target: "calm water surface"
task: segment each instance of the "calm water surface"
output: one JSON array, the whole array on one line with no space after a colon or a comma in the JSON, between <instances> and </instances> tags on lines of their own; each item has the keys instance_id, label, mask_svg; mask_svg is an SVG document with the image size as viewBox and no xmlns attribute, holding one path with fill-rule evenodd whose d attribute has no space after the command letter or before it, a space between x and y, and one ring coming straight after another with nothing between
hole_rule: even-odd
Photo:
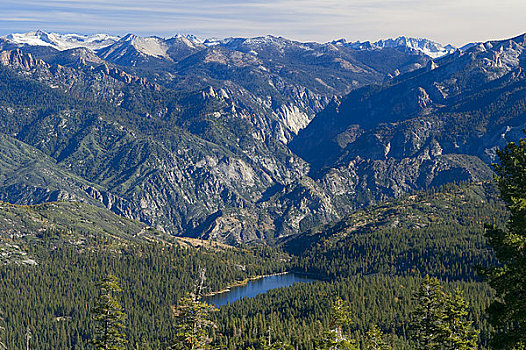
<instances>
[{"instance_id":1,"label":"calm water surface","mask_svg":"<svg viewBox=\"0 0 526 350\"><path fill-rule=\"evenodd\" d=\"M317 280L305 275L294 273L286 273L288 274L270 276L248 282L246 286L234 287L228 292L223 293L202 299L208 303L219 307L235 301L242 298L252 298L271 289L290 286L296 283L307 283Z\"/></svg>"}]
</instances>

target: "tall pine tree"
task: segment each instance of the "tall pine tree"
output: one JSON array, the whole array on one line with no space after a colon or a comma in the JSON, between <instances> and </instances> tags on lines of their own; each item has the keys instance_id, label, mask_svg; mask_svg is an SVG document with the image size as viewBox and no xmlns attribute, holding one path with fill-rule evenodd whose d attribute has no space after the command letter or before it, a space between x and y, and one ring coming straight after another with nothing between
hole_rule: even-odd
<instances>
[{"instance_id":1,"label":"tall pine tree","mask_svg":"<svg viewBox=\"0 0 526 350\"><path fill-rule=\"evenodd\" d=\"M442 286L437 278L430 278L427 274L415 296L417 304L416 308L412 315L412 323L413 337L417 344L419 349L426 350L434 349L451 350L467 350L476 348L478 336L478 332L473 329L472 322L468 320L468 314L467 310L468 304L464 299L460 290L457 290L453 295L445 293Z\"/></svg>"},{"instance_id":2,"label":"tall pine tree","mask_svg":"<svg viewBox=\"0 0 526 350\"><path fill-rule=\"evenodd\" d=\"M444 321L442 325L443 337L442 343L443 345L443 349L450 350L466 350L475 349L477 345L478 333L472 326L472 321L468 320L468 304L463 297L463 293L458 288L453 295L448 295L448 297L445 301L444 310Z\"/></svg>"},{"instance_id":3,"label":"tall pine tree","mask_svg":"<svg viewBox=\"0 0 526 350\"><path fill-rule=\"evenodd\" d=\"M418 349L426 350L437 349L442 349L444 322L444 306L446 295L441 284L436 277L431 278L427 274L421 284L419 289L415 295L416 308L412 315L412 323L411 328L413 332L413 337L418 345Z\"/></svg>"},{"instance_id":4,"label":"tall pine tree","mask_svg":"<svg viewBox=\"0 0 526 350\"><path fill-rule=\"evenodd\" d=\"M350 308L349 304L338 297L334 302L331 311L331 319L328 331L325 332L323 338L319 340L316 349L321 350L341 350L345 349L350 350L357 350L358 348L355 342L346 331L352 324Z\"/></svg>"},{"instance_id":5,"label":"tall pine tree","mask_svg":"<svg viewBox=\"0 0 526 350\"><path fill-rule=\"evenodd\" d=\"M115 299L115 293L123 292L118 283L118 279L112 275L108 275L98 282L99 293L95 303L94 307L91 311L92 317L95 322L95 333L91 342L97 349L106 350L121 350L125 349L126 340L126 336L124 332L125 327L124 322L126 318L126 314L122 310L120 303Z\"/></svg>"},{"instance_id":6,"label":"tall pine tree","mask_svg":"<svg viewBox=\"0 0 526 350\"><path fill-rule=\"evenodd\" d=\"M204 289L204 284L206 280L205 273L206 270L199 268L199 274L194 286L194 292L188 294L179 300L177 307L174 309L174 313L177 332L175 341L171 345L170 349L190 349L201 350L210 349L212 340L209 336L209 329L215 327L215 322L210 320L210 314L217 310L214 306L210 305L205 302L201 301L202 294Z\"/></svg>"},{"instance_id":7,"label":"tall pine tree","mask_svg":"<svg viewBox=\"0 0 526 350\"><path fill-rule=\"evenodd\" d=\"M489 284L496 290L497 298L490 306L489 310L490 322L496 330L491 342L493 348L500 349L526 348L526 342L526 138L522 138L518 143L510 143L503 149L497 152L501 163L493 165L497 174L496 181L502 198L509 209L510 215L506 228L498 228L492 225L486 225L486 234L500 264L486 270L485 274L489 277Z\"/></svg>"}]
</instances>

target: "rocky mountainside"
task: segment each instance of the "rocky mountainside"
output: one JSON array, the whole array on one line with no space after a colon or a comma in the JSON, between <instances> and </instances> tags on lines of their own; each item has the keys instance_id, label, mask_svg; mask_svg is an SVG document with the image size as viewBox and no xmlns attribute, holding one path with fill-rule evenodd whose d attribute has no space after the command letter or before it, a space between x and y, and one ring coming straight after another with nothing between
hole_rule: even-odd
<instances>
[{"instance_id":1,"label":"rocky mountainside","mask_svg":"<svg viewBox=\"0 0 526 350\"><path fill-rule=\"evenodd\" d=\"M86 194L85 189L91 187L95 190L94 186L83 179L70 173L56 164L55 160L44 153L26 144L4 134L0 134L0 152L3 156L0 160L0 200L5 202L30 204L61 200L68 200L95 204L98 202Z\"/></svg>"},{"instance_id":2,"label":"rocky mountainside","mask_svg":"<svg viewBox=\"0 0 526 350\"><path fill-rule=\"evenodd\" d=\"M7 38L0 40L0 119L3 162L0 169L0 199L20 204L38 203L56 199L82 201L146 223L167 233L229 242L272 241L338 218L360 206L409 191L455 180L475 180L492 178L487 163L492 148L500 144L498 128L488 127L497 117L494 102L518 121L523 114L522 42L486 43L484 54L473 48L464 53L458 52L435 61L418 51L385 46L364 50L336 44L302 43L276 37L203 41L184 35L169 39L128 36L116 40L109 38L100 48L43 46ZM520 125L510 124L504 116L500 124L510 127L505 137L514 138ZM488 129L474 133L455 131L463 125ZM486 63L501 46L499 63L494 67ZM472 124L481 113L488 117L486 124ZM442 126L442 137L433 133L439 129L434 122ZM70 40L91 41L86 36Z\"/></svg>"},{"instance_id":3,"label":"rocky mountainside","mask_svg":"<svg viewBox=\"0 0 526 350\"><path fill-rule=\"evenodd\" d=\"M233 38L216 41L203 41L191 36L178 35L168 39L153 37L142 38L131 34L117 40L113 36L101 41L93 39L103 36L88 37L34 32L0 37L0 48L7 50L19 49L50 64L58 64L62 66L84 66L117 65L128 73L133 73L165 87L179 91L191 91L204 90L204 96L212 88L212 95L228 100L230 111L248 116L262 133L261 137L279 138L283 142L287 142L336 96L343 95L358 87L383 81L387 75L414 70L426 65L431 58L418 52L404 52L391 48L371 50L360 50L331 44L303 43L270 36L258 38ZM100 46L92 46L91 42L99 42ZM73 45L70 36L77 39ZM88 43L83 47L78 46L83 42ZM166 113L158 110L154 113Z\"/></svg>"},{"instance_id":4,"label":"rocky mountainside","mask_svg":"<svg viewBox=\"0 0 526 350\"><path fill-rule=\"evenodd\" d=\"M370 86L355 90L340 101L335 101L316 117L291 143L290 147L313 167L312 176L321 179L336 175L351 185L355 200L374 201L413 190L442 184L452 179L466 181L491 179L491 172L486 165L495 159L495 149L511 141L517 141L526 125L526 58L525 53L526 35L508 40L484 43L431 62L427 67L395 78L381 86Z\"/></svg>"}]
</instances>

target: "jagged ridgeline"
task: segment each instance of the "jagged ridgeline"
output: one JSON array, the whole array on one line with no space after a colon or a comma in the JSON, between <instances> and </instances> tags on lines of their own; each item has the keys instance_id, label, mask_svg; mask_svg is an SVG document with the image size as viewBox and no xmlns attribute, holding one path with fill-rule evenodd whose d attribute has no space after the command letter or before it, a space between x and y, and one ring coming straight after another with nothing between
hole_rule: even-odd
<instances>
[{"instance_id":1,"label":"jagged ridgeline","mask_svg":"<svg viewBox=\"0 0 526 350\"><path fill-rule=\"evenodd\" d=\"M518 138L524 125L524 36L505 41L485 43L430 61L434 57L451 52L451 48L407 40L373 43L302 43L280 38L231 39L210 44L181 36L167 39L127 36L121 39L105 36L91 41L86 37L46 35L48 46L38 44L45 33L31 33L31 40L13 36L0 40L0 123L3 141L36 155L40 164L22 163L19 155L5 153L10 168L0 175L3 200L19 204L33 204L55 199L81 201L107 208L120 215L138 220L167 233L230 243L249 242L273 243L281 238L339 219L359 207L452 181L487 181L493 176L488 164L493 160L495 148ZM15 176L21 169L41 178Z\"/></svg>"}]
</instances>

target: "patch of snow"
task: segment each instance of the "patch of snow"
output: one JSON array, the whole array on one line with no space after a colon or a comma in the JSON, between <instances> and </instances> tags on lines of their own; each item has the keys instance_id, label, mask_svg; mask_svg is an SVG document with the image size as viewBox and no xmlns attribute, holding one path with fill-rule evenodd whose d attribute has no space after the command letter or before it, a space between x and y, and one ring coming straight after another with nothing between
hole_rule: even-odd
<instances>
[{"instance_id":1,"label":"patch of snow","mask_svg":"<svg viewBox=\"0 0 526 350\"><path fill-rule=\"evenodd\" d=\"M118 42L124 43L128 43L134 47L138 51L146 55L152 56L163 57L169 58L167 53L168 47L166 44L164 39L157 37L140 37L132 34L128 34Z\"/></svg>"},{"instance_id":2,"label":"patch of snow","mask_svg":"<svg viewBox=\"0 0 526 350\"><path fill-rule=\"evenodd\" d=\"M472 43L468 43L459 48L459 50L464 51L466 51L472 47L477 46L483 43L478 42L474 42Z\"/></svg>"},{"instance_id":3,"label":"patch of snow","mask_svg":"<svg viewBox=\"0 0 526 350\"><path fill-rule=\"evenodd\" d=\"M209 47L213 46L217 46L222 44L223 40L215 38L210 38L203 41L203 43L204 45Z\"/></svg>"},{"instance_id":4,"label":"patch of snow","mask_svg":"<svg viewBox=\"0 0 526 350\"><path fill-rule=\"evenodd\" d=\"M182 43L187 46L191 48L196 48L203 47L205 40L201 39L194 35L188 34L176 34L175 36L167 40L167 42L177 42Z\"/></svg>"}]
</instances>

